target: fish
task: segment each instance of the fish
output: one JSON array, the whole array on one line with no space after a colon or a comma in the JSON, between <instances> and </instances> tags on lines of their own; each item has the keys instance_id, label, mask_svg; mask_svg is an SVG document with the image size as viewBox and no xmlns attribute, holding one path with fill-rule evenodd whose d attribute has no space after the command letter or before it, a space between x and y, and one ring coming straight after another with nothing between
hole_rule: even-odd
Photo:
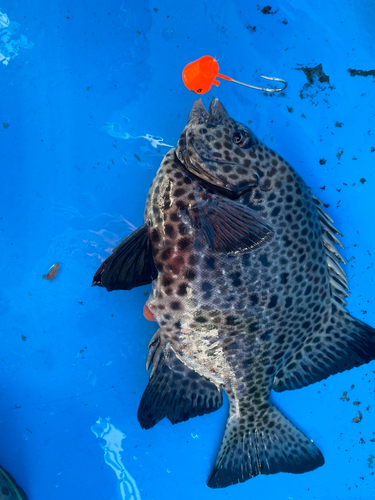
<instances>
[{"instance_id":1,"label":"fish","mask_svg":"<svg viewBox=\"0 0 375 500\"><path fill-rule=\"evenodd\" d=\"M278 392L302 388L375 359L375 329L351 316L346 307L349 288L347 276L341 264L345 262L338 249L341 235L319 200L292 166L277 153L264 144L247 126L231 118L220 101L213 98L207 112L200 98L193 105L186 125L177 143L165 156L149 190L144 213L144 224L120 242L94 275L93 284L109 290L125 290L152 283L152 291L145 305L145 318L158 322L158 330L149 342L146 369L150 370L149 381L139 404L138 419L142 428L149 429L166 417L174 424L218 410L222 406L224 390L229 400L229 412L221 445L207 484L211 488L222 488L246 481L260 474L305 473L324 465L324 457L312 440L286 418L270 399L271 390Z\"/></svg>"}]
</instances>

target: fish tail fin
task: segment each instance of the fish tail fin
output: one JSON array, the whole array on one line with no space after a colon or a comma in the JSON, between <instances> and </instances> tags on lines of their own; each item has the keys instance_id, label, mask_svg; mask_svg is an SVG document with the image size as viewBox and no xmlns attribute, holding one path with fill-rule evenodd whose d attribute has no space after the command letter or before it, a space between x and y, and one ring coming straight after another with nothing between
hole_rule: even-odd
<instances>
[{"instance_id":1,"label":"fish tail fin","mask_svg":"<svg viewBox=\"0 0 375 500\"><path fill-rule=\"evenodd\" d=\"M303 473L314 470L324 464L324 459L319 449L275 407L270 402L266 409L260 412L254 408L254 414L243 418L238 418L234 415L229 416L223 439L214 467L207 483L210 488L221 488L245 481L260 474L270 475L280 472Z\"/></svg>"}]
</instances>

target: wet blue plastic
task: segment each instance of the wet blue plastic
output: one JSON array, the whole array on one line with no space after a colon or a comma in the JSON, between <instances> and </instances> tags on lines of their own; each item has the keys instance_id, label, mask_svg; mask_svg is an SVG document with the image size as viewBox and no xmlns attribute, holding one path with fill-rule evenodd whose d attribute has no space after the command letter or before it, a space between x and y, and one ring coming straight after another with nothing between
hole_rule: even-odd
<instances>
[{"instance_id":1,"label":"wet blue plastic","mask_svg":"<svg viewBox=\"0 0 375 500\"><path fill-rule=\"evenodd\" d=\"M327 463L315 472L302 475L263 476L224 490L211 490L204 486L221 441L227 409L174 426L165 420L149 431L141 430L136 418L137 407L149 377L144 368L148 342L157 326L143 319L142 310L150 285L124 293L89 287L95 271L114 245L142 222L145 197L163 155L176 143L196 96L184 87L180 73L186 64L206 54L217 57L223 72L241 81L263 86L262 75L284 78L289 84L284 94L271 96L226 82L203 98L206 106L213 95L219 97L231 115L249 125L262 140L291 162L325 204L337 227L343 232L351 294L347 304L353 315L374 325L374 249L375 85L373 76L351 76L347 69L374 70L374 2L292 0L267 3L235 1L176 2L172 1L47 2L38 0L18 2L2 1L0 11L12 22L11 29L0 17L0 53L8 52L0 63L0 164L1 171L0 238L1 251L0 462L24 488L30 500L201 499L369 500L375 497L375 400L375 362L306 388L274 396L276 403L322 449ZM314 67L321 63L329 81L309 83L302 67ZM52 282L42 278L54 262L61 266ZM360 410L363 421L353 423ZM345 390L350 401L340 400Z\"/></svg>"}]
</instances>

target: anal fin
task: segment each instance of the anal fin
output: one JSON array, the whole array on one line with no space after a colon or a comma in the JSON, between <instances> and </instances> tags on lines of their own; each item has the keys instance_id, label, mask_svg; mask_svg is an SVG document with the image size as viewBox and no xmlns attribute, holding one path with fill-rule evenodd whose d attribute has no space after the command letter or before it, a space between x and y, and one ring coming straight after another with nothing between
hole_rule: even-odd
<instances>
[{"instance_id":1,"label":"anal fin","mask_svg":"<svg viewBox=\"0 0 375 500\"><path fill-rule=\"evenodd\" d=\"M92 285L104 287L109 291L116 290L129 290L135 287L149 284L156 278L158 273L153 258L149 237L149 226L145 224L129 235L114 248L111 255L105 260L95 274Z\"/></svg>"},{"instance_id":2,"label":"anal fin","mask_svg":"<svg viewBox=\"0 0 375 500\"><path fill-rule=\"evenodd\" d=\"M269 404L265 410L254 413L251 423L243 417L241 424L239 418L233 415L228 418L224 436L214 467L207 483L210 488L222 488L245 481L260 474L268 475L280 472L301 473L312 471L324 464L324 459L318 448L275 407Z\"/></svg>"},{"instance_id":3,"label":"anal fin","mask_svg":"<svg viewBox=\"0 0 375 500\"><path fill-rule=\"evenodd\" d=\"M151 354L153 365L149 381L141 400L138 411L138 419L143 429L149 429L166 417L174 424L184 421L196 416L201 416L217 410L222 406L222 392L215 385L184 365L177 357L168 344L166 348L159 347Z\"/></svg>"}]
</instances>

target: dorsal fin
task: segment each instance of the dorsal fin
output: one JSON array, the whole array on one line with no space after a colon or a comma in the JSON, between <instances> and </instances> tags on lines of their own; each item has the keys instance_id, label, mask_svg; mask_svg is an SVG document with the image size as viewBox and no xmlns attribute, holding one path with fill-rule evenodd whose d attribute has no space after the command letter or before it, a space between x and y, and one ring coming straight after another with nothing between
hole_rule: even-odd
<instances>
[{"instance_id":1,"label":"dorsal fin","mask_svg":"<svg viewBox=\"0 0 375 500\"><path fill-rule=\"evenodd\" d=\"M301 350L297 353L290 351L282 367L274 377L273 389L278 392L293 389L297 389L324 379L331 375L356 367L375 359L375 329L352 317L345 307L349 289L346 275L340 264L343 260L337 249L332 245L337 244L335 234L340 234L333 225L333 221L324 211L318 198L312 195L313 200L316 206L320 222L330 284L332 303L332 314L328 321L323 326L320 332L314 331L308 335Z\"/></svg>"},{"instance_id":2,"label":"dorsal fin","mask_svg":"<svg viewBox=\"0 0 375 500\"><path fill-rule=\"evenodd\" d=\"M343 236L333 225L333 221L325 211L323 208L323 204L319 198L312 194L311 195L316 206L319 218L322 234L322 239L326 255L332 298L337 308L341 309L346 306L345 298L349 296L348 292L349 288L346 274L340 264L341 261L346 266L346 262L335 245L340 245L344 250L344 247L338 239L336 235Z\"/></svg>"}]
</instances>

